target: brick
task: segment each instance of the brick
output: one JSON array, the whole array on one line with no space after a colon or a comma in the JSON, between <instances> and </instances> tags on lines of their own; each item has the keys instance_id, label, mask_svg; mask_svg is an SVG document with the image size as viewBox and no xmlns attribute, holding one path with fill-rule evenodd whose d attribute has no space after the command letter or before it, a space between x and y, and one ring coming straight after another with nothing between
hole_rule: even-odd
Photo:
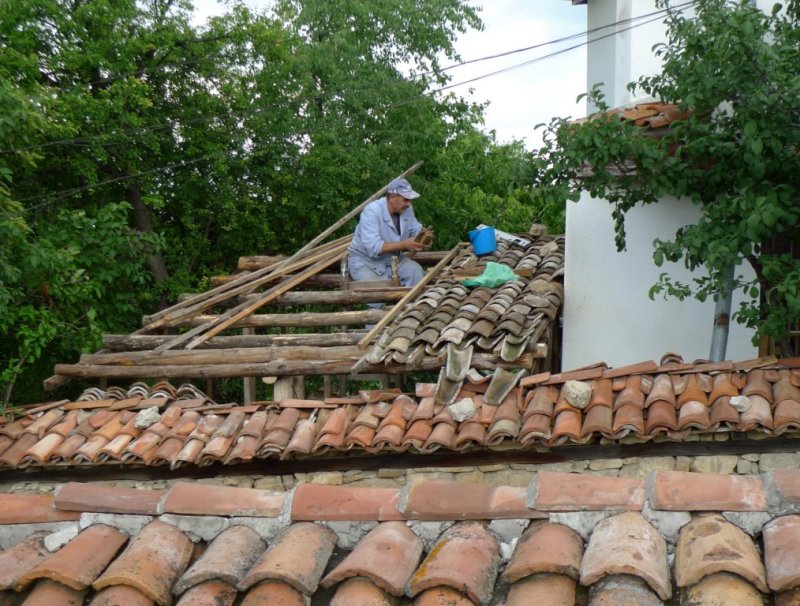
<instances>
[{"instance_id":1,"label":"brick","mask_svg":"<svg viewBox=\"0 0 800 606\"><path fill-rule=\"evenodd\" d=\"M525 489L507 486L492 486L443 480L427 480L419 478L407 485L401 493L398 508L408 519L429 520L448 520L524 518L536 518L545 517L541 513L527 508L525 501Z\"/></svg>"},{"instance_id":2,"label":"brick","mask_svg":"<svg viewBox=\"0 0 800 606\"><path fill-rule=\"evenodd\" d=\"M111 487L85 483L71 482L64 485L56 494L54 498L54 506L61 510L69 511L103 513L125 513L130 514L153 515L158 514L158 506L166 491Z\"/></svg>"},{"instance_id":3,"label":"brick","mask_svg":"<svg viewBox=\"0 0 800 606\"><path fill-rule=\"evenodd\" d=\"M276 517L281 513L285 494L263 490L198 484L194 483L179 483L172 487L163 502L163 513L169 513L194 515L241 516L258 517Z\"/></svg>"},{"instance_id":4,"label":"brick","mask_svg":"<svg viewBox=\"0 0 800 606\"><path fill-rule=\"evenodd\" d=\"M644 504L644 482L638 479L551 472L540 472L537 477L531 484L528 491L528 507L542 511L641 511Z\"/></svg>"},{"instance_id":5,"label":"brick","mask_svg":"<svg viewBox=\"0 0 800 606\"><path fill-rule=\"evenodd\" d=\"M296 488L292 502L292 519L296 521L384 521L406 519L396 510L400 489L348 486L337 486L310 484L302 484Z\"/></svg>"},{"instance_id":6,"label":"brick","mask_svg":"<svg viewBox=\"0 0 800 606\"><path fill-rule=\"evenodd\" d=\"M53 497L49 495L35 495L1 494L0 499L0 525L72 521L80 519L80 512L73 512L61 511L53 506Z\"/></svg>"},{"instance_id":7,"label":"brick","mask_svg":"<svg viewBox=\"0 0 800 606\"><path fill-rule=\"evenodd\" d=\"M657 471L648 479L648 498L653 509L672 511L766 511L767 501L762 480L754 476L719 475L682 472Z\"/></svg>"}]
</instances>

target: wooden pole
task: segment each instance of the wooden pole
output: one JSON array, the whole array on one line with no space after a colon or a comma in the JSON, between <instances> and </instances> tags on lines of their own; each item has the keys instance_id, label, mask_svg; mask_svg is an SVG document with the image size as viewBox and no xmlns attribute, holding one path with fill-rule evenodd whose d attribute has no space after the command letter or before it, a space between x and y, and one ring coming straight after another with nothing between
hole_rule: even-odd
<instances>
[{"instance_id":1,"label":"wooden pole","mask_svg":"<svg viewBox=\"0 0 800 606\"><path fill-rule=\"evenodd\" d=\"M119 379L152 378L223 378L227 377L311 375L336 375L347 374L356 362L356 358L334 360L289 360L261 363L191 365L114 366L85 364L57 364L54 369L56 375L86 378L99 378L103 377ZM541 357L547 346L542 346L534 353L525 353L512 362L506 362L492 354L474 354L470 367L482 370L492 370L496 367L530 369L536 357ZM430 356L422 359L417 367L412 369L405 365L396 363L367 365L360 370L366 374L402 374L415 370L430 371L439 369L444 362L441 356Z\"/></svg>"},{"instance_id":2,"label":"wooden pole","mask_svg":"<svg viewBox=\"0 0 800 606\"><path fill-rule=\"evenodd\" d=\"M387 192L388 184L374 193L363 202L313 239L298 251L298 254L314 246L336 231L339 228L356 216L372 201L381 197ZM414 173L424 162L419 161L399 175L397 178L404 178Z\"/></svg>"},{"instance_id":3,"label":"wooden pole","mask_svg":"<svg viewBox=\"0 0 800 606\"><path fill-rule=\"evenodd\" d=\"M367 309L341 312L304 312L294 313L254 314L238 321L231 326L235 328L252 327L259 328L275 328L304 327L313 328L337 326L372 324L379 321L389 312L385 309ZM217 321L224 316L208 314L194 317L186 320L176 326L182 327L201 327L212 321ZM175 335L169 337L174 340Z\"/></svg>"},{"instance_id":4,"label":"wooden pole","mask_svg":"<svg viewBox=\"0 0 800 606\"><path fill-rule=\"evenodd\" d=\"M208 341L196 349L223 349L294 346L329 346L356 345L358 341L367 331L352 332L322 333L272 335L244 335L218 336ZM103 348L113 351L144 351L151 350L173 338L173 335L121 335L105 334L103 338Z\"/></svg>"}]
</instances>

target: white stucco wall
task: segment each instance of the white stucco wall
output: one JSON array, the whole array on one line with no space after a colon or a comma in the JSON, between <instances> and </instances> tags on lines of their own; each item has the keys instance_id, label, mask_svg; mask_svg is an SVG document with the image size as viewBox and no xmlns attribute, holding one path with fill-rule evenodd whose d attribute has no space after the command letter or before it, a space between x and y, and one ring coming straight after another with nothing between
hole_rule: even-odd
<instances>
[{"instance_id":1,"label":"white stucco wall","mask_svg":"<svg viewBox=\"0 0 800 606\"><path fill-rule=\"evenodd\" d=\"M610 204L585 195L579 203L567 203L565 293L562 357L562 368L566 370L601 361L616 366L652 359L656 361L667 351L677 352L687 360L709 358L714 312L714 302L649 299L648 292L661 272L667 271L677 280L689 282L691 277L682 265L666 264L659 268L652 261L652 243L655 238L671 239L677 228L695 221L698 211L690 202L667 198L659 204L636 208L627 215L628 251L616 252ZM653 45L666 39L663 21L632 28L588 45L587 90L595 83L602 82L607 101L611 108L632 105L644 99L632 97L625 85L643 75L657 74L661 65L651 50ZM588 0L588 30L656 11L654 0ZM755 357L758 349L751 343L752 333L733 323L725 358L739 360ZM752 271L749 266L737 268L737 273L752 277ZM605 29L592 34L593 38L606 35L612 30ZM632 24L620 24L616 30L627 29ZM734 298L733 311L737 309L740 298ZM588 106L587 115L596 109Z\"/></svg>"},{"instance_id":2,"label":"white stucco wall","mask_svg":"<svg viewBox=\"0 0 800 606\"><path fill-rule=\"evenodd\" d=\"M652 359L657 362L668 351L678 352L688 361L709 357L715 303L710 301L649 299L648 292L661 272L667 271L675 280L690 281L689 272L680 264L665 263L660 269L652 261L652 242L656 237L668 238L681 226L694 222L698 214L697 208L684 200L664 199L660 204L634 208L626 219L627 251L616 252L610 204L586 195L577 203L567 203L565 290L562 369L571 369L601 361L616 366ZM752 333L732 322L726 359L742 360L757 356L757 348L751 344ZM752 268L737 267L736 274L752 277ZM737 310L741 297L734 297L733 310Z\"/></svg>"}]
</instances>

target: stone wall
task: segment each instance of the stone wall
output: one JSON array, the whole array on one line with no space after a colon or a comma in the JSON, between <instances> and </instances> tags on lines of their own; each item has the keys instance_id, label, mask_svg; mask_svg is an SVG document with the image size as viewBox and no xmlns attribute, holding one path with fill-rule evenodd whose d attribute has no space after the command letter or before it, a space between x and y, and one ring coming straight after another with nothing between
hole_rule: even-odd
<instances>
[{"instance_id":1,"label":"stone wall","mask_svg":"<svg viewBox=\"0 0 800 606\"><path fill-rule=\"evenodd\" d=\"M373 470L326 471L280 475L226 475L194 480L200 483L263 489L275 491L289 490L302 483L400 488L416 477L445 479L489 485L527 487L538 471L580 472L586 474L645 479L652 470L688 471L715 474L752 475L780 469L800 469L800 452L794 453L726 455L713 456L641 457L583 460L542 464L498 464L458 467L433 467L402 469L385 468ZM0 475L0 493L50 494L64 483L56 481L3 481ZM164 489L187 479L177 476L168 480L105 480L97 483L111 486L151 489Z\"/></svg>"}]
</instances>

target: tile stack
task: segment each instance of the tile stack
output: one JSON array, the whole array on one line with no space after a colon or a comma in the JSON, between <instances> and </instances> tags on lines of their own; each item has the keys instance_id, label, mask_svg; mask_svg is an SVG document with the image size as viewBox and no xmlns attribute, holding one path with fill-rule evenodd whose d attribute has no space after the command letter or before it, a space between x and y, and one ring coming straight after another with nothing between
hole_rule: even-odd
<instances>
[{"instance_id":1,"label":"tile stack","mask_svg":"<svg viewBox=\"0 0 800 606\"><path fill-rule=\"evenodd\" d=\"M745 477L655 471L647 480L542 472L528 489L421 479L400 490L302 484L289 494L230 487L178 483L167 491L141 491L78 483L67 484L53 497L0 494L0 604L154 606L212 604L219 606L273 604L354 606L369 605L470 606L543 604L603 606L609 604L728 604L762 606L767 600L783 606L797 603L800 583L800 472L785 470Z\"/></svg>"},{"instance_id":2,"label":"tile stack","mask_svg":"<svg viewBox=\"0 0 800 606\"><path fill-rule=\"evenodd\" d=\"M487 366L477 364L480 354L491 355L492 382L509 382L508 372L504 368L515 369L514 376L532 368L533 362L522 357L527 352L534 352L540 339L548 336L563 299L564 236L540 236L524 245L500 240L496 251L479 257L472 253L465 253L454 261L442 277L416 297L385 330L364 358L370 364L398 362L414 369L425 356L440 356L444 358L435 396L437 401L448 405L453 403L469 371L478 366L486 371ZM489 262L501 264L517 272L517 278L495 287L479 286L472 288L462 284L464 277L481 275Z\"/></svg>"}]
</instances>

